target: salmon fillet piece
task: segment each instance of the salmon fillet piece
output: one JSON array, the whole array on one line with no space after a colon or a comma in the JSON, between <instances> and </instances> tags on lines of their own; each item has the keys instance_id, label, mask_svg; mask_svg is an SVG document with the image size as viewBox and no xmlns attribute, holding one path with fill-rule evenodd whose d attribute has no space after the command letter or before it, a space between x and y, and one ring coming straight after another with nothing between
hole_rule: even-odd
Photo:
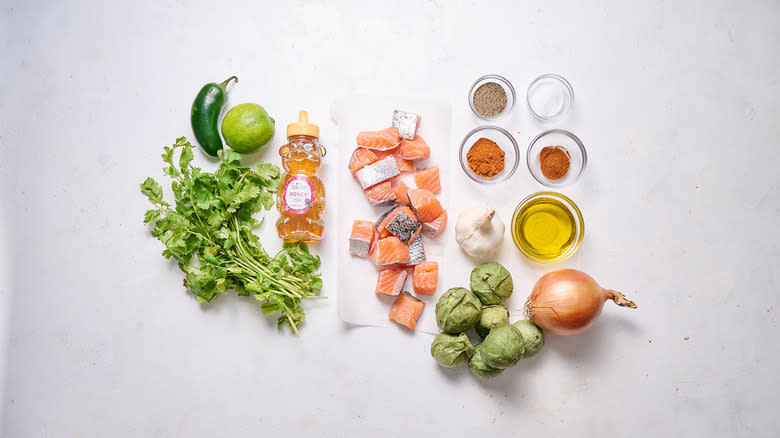
<instances>
[{"instance_id":1,"label":"salmon fillet piece","mask_svg":"<svg viewBox=\"0 0 780 438\"><path fill-rule=\"evenodd\" d=\"M419 221L424 222L429 222L434 220L441 215L444 210L440 203L430 191L423 189L410 189L407 193L412 207Z\"/></svg>"},{"instance_id":2,"label":"salmon fillet piece","mask_svg":"<svg viewBox=\"0 0 780 438\"><path fill-rule=\"evenodd\" d=\"M429 146L421 136L415 134L414 139L410 140L404 139L400 140L399 152L401 157L408 160L415 160L426 159L430 157L431 151Z\"/></svg>"},{"instance_id":3,"label":"salmon fillet piece","mask_svg":"<svg viewBox=\"0 0 780 438\"><path fill-rule=\"evenodd\" d=\"M431 192L435 194L441 191L439 172L439 166L434 166L427 169L419 170L414 173L414 178L417 188L429 190Z\"/></svg>"},{"instance_id":4,"label":"salmon fillet piece","mask_svg":"<svg viewBox=\"0 0 780 438\"><path fill-rule=\"evenodd\" d=\"M392 183L389 181L385 181L369 188L364 191L366 197L372 206L380 206L393 205L396 199L396 195L395 191L392 187Z\"/></svg>"},{"instance_id":5,"label":"salmon fillet piece","mask_svg":"<svg viewBox=\"0 0 780 438\"><path fill-rule=\"evenodd\" d=\"M410 173L415 171L416 169L414 161L404 159L400 156L398 146L396 148L384 151L373 151L379 160L383 159L388 156L392 156L396 160L397 166L400 172L405 173Z\"/></svg>"},{"instance_id":6,"label":"salmon fillet piece","mask_svg":"<svg viewBox=\"0 0 780 438\"><path fill-rule=\"evenodd\" d=\"M356 172L367 165L372 164L376 162L380 159L374 152L365 148L359 147L353 152L348 166L350 171L354 174Z\"/></svg>"},{"instance_id":7,"label":"salmon fillet piece","mask_svg":"<svg viewBox=\"0 0 780 438\"><path fill-rule=\"evenodd\" d=\"M441 215L432 221L422 223L422 234L431 239L435 239L443 233L446 227L447 221L447 211L443 210Z\"/></svg>"},{"instance_id":8,"label":"salmon fillet piece","mask_svg":"<svg viewBox=\"0 0 780 438\"><path fill-rule=\"evenodd\" d=\"M401 140L398 128L394 127L390 127L379 131L363 131L359 132L356 138L357 145L368 149L385 150L392 149L398 146Z\"/></svg>"},{"instance_id":9,"label":"salmon fillet piece","mask_svg":"<svg viewBox=\"0 0 780 438\"><path fill-rule=\"evenodd\" d=\"M378 275L377 284L375 291L376 295L384 295L395 296L400 293L406 280L408 275L408 271L395 267L389 267L380 270Z\"/></svg>"},{"instance_id":10,"label":"salmon fillet piece","mask_svg":"<svg viewBox=\"0 0 780 438\"><path fill-rule=\"evenodd\" d=\"M397 298L388 315L390 319L412 330L416 327L416 323L425 305L425 303L404 291Z\"/></svg>"},{"instance_id":11,"label":"salmon fillet piece","mask_svg":"<svg viewBox=\"0 0 780 438\"><path fill-rule=\"evenodd\" d=\"M438 281L438 263L434 261L425 261L415 266L413 274L413 289L416 294L420 294L431 295L435 293Z\"/></svg>"},{"instance_id":12,"label":"salmon fillet piece","mask_svg":"<svg viewBox=\"0 0 780 438\"><path fill-rule=\"evenodd\" d=\"M380 238L374 245L369 254L369 258L376 266L383 266L401 263L405 263L409 261L409 247L396 237L394 236L390 236L385 238Z\"/></svg>"},{"instance_id":13,"label":"salmon fillet piece","mask_svg":"<svg viewBox=\"0 0 780 438\"><path fill-rule=\"evenodd\" d=\"M402 181L397 184L395 188L396 200L396 204L408 204L409 200L407 192L410 188Z\"/></svg>"},{"instance_id":14,"label":"salmon fillet piece","mask_svg":"<svg viewBox=\"0 0 780 438\"><path fill-rule=\"evenodd\" d=\"M369 221L359 220L355 220L353 223L351 235L349 239L349 249L351 254L360 257L367 258L375 238L374 223Z\"/></svg>"}]
</instances>

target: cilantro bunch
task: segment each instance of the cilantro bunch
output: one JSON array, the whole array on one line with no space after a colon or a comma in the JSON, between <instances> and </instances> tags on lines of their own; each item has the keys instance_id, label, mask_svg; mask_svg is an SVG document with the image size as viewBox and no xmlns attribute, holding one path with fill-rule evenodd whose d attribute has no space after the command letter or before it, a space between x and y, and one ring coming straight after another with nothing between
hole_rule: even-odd
<instances>
[{"instance_id":1,"label":"cilantro bunch","mask_svg":"<svg viewBox=\"0 0 780 438\"><path fill-rule=\"evenodd\" d=\"M269 316L279 313L278 325L288 324L296 334L305 317L300 301L305 298L318 298L323 283L316 272L320 265L320 258L310 254L305 243L285 243L282 250L273 257L268 255L252 230L258 223L252 215L262 209L270 210L274 204L274 195L280 182L280 169L271 163L260 162L252 169L241 166L239 153L228 150L219 151L221 162L215 173L208 173L190 164L194 157L192 145L182 136L170 147L165 147L161 158L167 165L162 171L172 179L171 188L176 199L173 206L164 200L161 185L149 177L141 185L141 190L155 207L145 212L144 222L152 225L151 234L166 246L162 256L176 260L180 269L184 272L184 286L202 302L209 302L228 289L233 289L241 296L251 296L261 303L262 312ZM179 150L177 167L174 155Z\"/></svg>"}]
</instances>

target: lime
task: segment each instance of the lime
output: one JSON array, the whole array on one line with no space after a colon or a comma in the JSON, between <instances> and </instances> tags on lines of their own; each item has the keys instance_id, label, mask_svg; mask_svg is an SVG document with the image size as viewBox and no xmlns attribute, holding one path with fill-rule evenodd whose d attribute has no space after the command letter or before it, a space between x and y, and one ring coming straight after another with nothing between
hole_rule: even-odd
<instances>
[{"instance_id":1,"label":"lime","mask_svg":"<svg viewBox=\"0 0 780 438\"><path fill-rule=\"evenodd\" d=\"M234 106L230 109L225 116L222 122L221 131L226 143L235 151L244 154L253 153L266 144L273 138L275 130L274 125L275 121L268 114L262 106L254 103L245 103Z\"/></svg>"}]
</instances>

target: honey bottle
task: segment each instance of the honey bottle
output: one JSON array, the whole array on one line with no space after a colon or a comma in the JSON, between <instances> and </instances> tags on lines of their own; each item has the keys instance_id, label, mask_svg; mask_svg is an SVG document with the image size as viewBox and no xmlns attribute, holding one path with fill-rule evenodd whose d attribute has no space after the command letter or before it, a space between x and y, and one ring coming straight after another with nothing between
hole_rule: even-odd
<instances>
[{"instance_id":1,"label":"honey bottle","mask_svg":"<svg viewBox=\"0 0 780 438\"><path fill-rule=\"evenodd\" d=\"M323 238L325 218L325 195L324 186L319 176L319 168L327 150L319 141L319 127L308 122L308 111L300 110L299 120L287 126L288 143L280 147L279 151L284 169L288 172L281 180L277 195L277 207L281 215L276 223L278 234L284 241L303 241L308 242L319 241Z\"/></svg>"}]
</instances>

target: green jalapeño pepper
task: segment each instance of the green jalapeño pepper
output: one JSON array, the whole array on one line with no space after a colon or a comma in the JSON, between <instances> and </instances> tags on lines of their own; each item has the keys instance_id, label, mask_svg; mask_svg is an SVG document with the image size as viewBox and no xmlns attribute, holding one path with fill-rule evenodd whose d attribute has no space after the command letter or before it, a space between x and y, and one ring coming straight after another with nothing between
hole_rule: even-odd
<instances>
[{"instance_id":1,"label":"green jalape\u00f1o pepper","mask_svg":"<svg viewBox=\"0 0 780 438\"><path fill-rule=\"evenodd\" d=\"M191 116L191 124L196 139L205 153L213 157L217 157L218 151L223 149L223 146L218 127L218 121L222 110L227 100L228 94L226 87L233 80L238 81L237 76L232 76L219 84L215 83L209 83L203 86L197 95L192 105Z\"/></svg>"}]
</instances>

